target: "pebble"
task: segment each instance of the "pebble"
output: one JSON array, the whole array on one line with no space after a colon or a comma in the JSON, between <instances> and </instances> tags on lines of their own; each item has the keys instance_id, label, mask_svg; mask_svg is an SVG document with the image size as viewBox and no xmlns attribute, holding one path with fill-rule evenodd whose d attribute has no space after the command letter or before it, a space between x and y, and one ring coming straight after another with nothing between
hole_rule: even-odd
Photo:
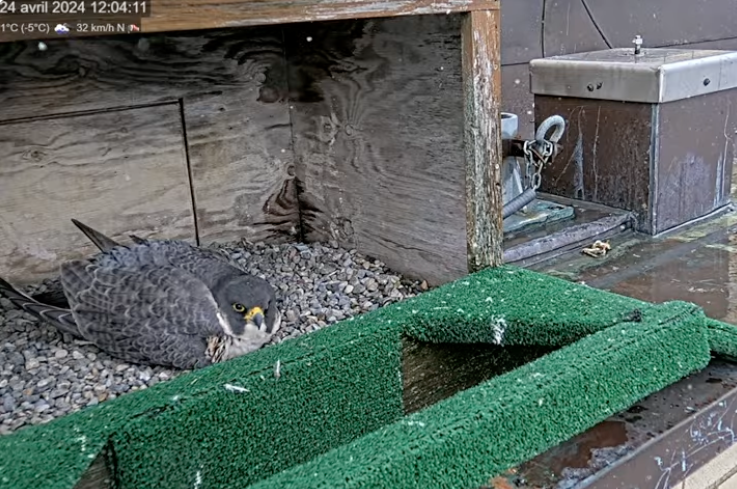
<instances>
[{"instance_id":1,"label":"pebble","mask_svg":"<svg viewBox=\"0 0 737 489\"><path fill-rule=\"evenodd\" d=\"M11 433L25 426L47 422L55 418L173 378L184 372L164 368L130 364L114 358L90 344L60 333L54 328L13 307L6 298L0 296L0 436ZM273 339L275 343L323 328L342 320L415 295L429 288L426 281L410 281L392 272L382 263L333 244L294 244L272 245L244 243L212 244L234 266L266 279L274 286L283 318L281 329ZM48 288L50 281L26 289L31 293L41 292Z\"/></svg>"}]
</instances>

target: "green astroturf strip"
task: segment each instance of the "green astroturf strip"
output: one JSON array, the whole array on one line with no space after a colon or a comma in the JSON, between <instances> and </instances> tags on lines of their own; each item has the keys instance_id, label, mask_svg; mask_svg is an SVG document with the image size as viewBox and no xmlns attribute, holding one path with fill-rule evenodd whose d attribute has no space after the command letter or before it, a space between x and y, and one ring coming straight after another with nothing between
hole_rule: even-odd
<instances>
[{"instance_id":1,"label":"green astroturf strip","mask_svg":"<svg viewBox=\"0 0 737 489\"><path fill-rule=\"evenodd\" d=\"M707 365L709 354L703 315L693 312L693 308L678 304L665 306L648 321L604 330L528 364L378 430L352 443L335 449L305 464L295 467L254 485L249 489L386 488L475 488L487 482L493 476L579 433L612 414L630 406L643 397L666 386Z\"/></svg>"},{"instance_id":2,"label":"green astroturf strip","mask_svg":"<svg viewBox=\"0 0 737 489\"><path fill-rule=\"evenodd\" d=\"M176 401L170 409L134 420L113 438L119 470L120 489L140 489L170 487L195 487L198 480L207 481L202 487L218 488L244 485L298 464L400 418L403 414L400 369L400 335L398 329L366 327L363 338L352 338L342 334L332 334L335 343L307 357L280 365L278 379L273 366L262 375L253 375L235 384L219 382L203 395L187 398L186 385L181 394L184 400Z\"/></svg>"},{"instance_id":3,"label":"green astroturf strip","mask_svg":"<svg viewBox=\"0 0 737 489\"><path fill-rule=\"evenodd\" d=\"M330 328L264 349L238 359L197 371L56 420L46 425L27 428L0 438L0 489L71 489L99 451L111 440L117 461L117 477L120 488L192 487L199 476L211 481L232 482L236 476L245 483L302 462L403 416L401 372L401 328L359 321L338 328Z\"/></svg>"},{"instance_id":4,"label":"green astroturf strip","mask_svg":"<svg viewBox=\"0 0 737 489\"><path fill-rule=\"evenodd\" d=\"M714 354L721 357L732 360L737 360L737 328L733 325L721 322L707 317L706 324L711 349Z\"/></svg>"},{"instance_id":5,"label":"green astroturf strip","mask_svg":"<svg viewBox=\"0 0 737 489\"><path fill-rule=\"evenodd\" d=\"M115 455L115 479L120 489L191 487L221 489L232 487L409 487L456 487L460 484L474 484L573 435L706 364L710 346L715 353L737 358L737 328L705 318L701 309L692 304L676 302L655 305L514 267L502 267L481 272L413 298L219 365L200 370L59 419L0 438L0 489L71 489L103 447L111 447ZM425 341L564 348L403 419L400 339L403 334Z\"/></svg>"},{"instance_id":6,"label":"green astroturf strip","mask_svg":"<svg viewBox=\"0 0 737 489\"><path fill-rule=\"evenodd\" d=\"M594 332L641 317L645 319L657 309L653 304L622 296L519 268L507 266L486 270L451 283L398 305L411 318L405 329L408 334L421 341L471 343L491 343L505 345L563 346ZM387 313L394 312L395 308L387 308Z\"/></svg>"}]
</instances>

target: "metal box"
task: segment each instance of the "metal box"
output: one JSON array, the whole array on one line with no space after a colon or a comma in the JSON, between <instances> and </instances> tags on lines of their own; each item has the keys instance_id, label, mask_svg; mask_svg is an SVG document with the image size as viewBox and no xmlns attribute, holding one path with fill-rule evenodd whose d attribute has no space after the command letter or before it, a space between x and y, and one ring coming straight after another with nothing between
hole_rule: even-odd
<instances>
[{"instance_id":1,"label":"metal box","mask_svg":"<svg viewBox=\"0 0 737 489\"><path fill-rule=\"evenodd\" d=\"M711 50L643 49L636 55L634 49L614 49L531 60L531 89L535 98L535 124L554 114L561 114L569 125L562 141L564 149L543 175L542 191L633 211L638 214L638 230L651 234L657 234L711 213L729 203L737 112L737 52Z\"/></svg>"}]
</instances>

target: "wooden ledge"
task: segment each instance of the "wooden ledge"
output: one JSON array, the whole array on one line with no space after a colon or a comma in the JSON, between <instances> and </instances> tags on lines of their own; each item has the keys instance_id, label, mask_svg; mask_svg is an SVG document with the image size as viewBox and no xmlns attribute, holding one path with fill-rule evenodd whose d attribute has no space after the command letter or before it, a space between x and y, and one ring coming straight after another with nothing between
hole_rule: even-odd
<instances>
[{"instance_id":1,"label":"wooden ledge","mask_svg":"<svg viewBox=\"0 0 737 489\"><path fill-rule=\"evenodd\" d=\"M280 24L348 19L467 12L477 10L499 9L499 0L361 0L251 0L237 1L209 0L152 0L152 16L142 20L142 32L158 32L230 27Z\"/></svg>"},{"instance_id":2,"label":"wooden ledge","mask_svg":"<svg viewBox=\"0 0 737 489\"><path fill-rule=\"evenodd\" d=\"M144 0L150 15L141 17L129 16L112 18L90 17L89 12L80 19L62 18L42 14L23 17L18 16L2 19L8 22L0 31L0 42L60 38L54 31L55 24L66 23L71 31L64 38L116 35L132 33L126 29L129 24L140 24L134 34L186 31L209 29L287 24L292 23L437 14L447 14L500 9L500 0L255 0ZM38 28L39 23L44 24L46 28Z\"/></svg>"}]
</instances>

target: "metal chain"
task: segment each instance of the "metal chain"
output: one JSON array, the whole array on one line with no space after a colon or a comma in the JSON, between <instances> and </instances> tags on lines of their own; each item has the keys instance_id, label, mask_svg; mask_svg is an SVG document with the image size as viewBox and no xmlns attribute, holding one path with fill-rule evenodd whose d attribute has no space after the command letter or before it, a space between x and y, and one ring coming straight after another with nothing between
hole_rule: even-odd
<instances>
[{"instance_id":1,"label":"metal chain","mask_svg":"<svg viewBox=\"0 0 737 489\"><path fill-rule=\"evenodd\" d=\"M529 176L529 171L532 166L535 169L530 180L531 180L531 188L538 190L541 185L541 173L544 167L554 152L554 145L552 142L545 140L535 141L537 140L526 140L523 146L523 152L525 156L526 166L526 172ZM542 146L541 151L536 151L530 148L532 144L536 144Z\"/></svg>"},{"instance_id":2,"label":"metal chain","mask_svg":"<svg viewBox=\"0 0 737 489\"><path fill-rule=\"evenodd\" d=\"M526 163L525 175L531 188L537 191L541 185L541 174L543 169L555 153L556 145L561 138L565 130L566 124L564 119L558 115L554 115L549 117L542 122L535 133L535 139L525 141L523 147L524 158ZM553 133L549 138L547 135L550 129L554 129ZM532 168L534 168L534 172L530 175Z\"/></svg>"}]
</instances>

